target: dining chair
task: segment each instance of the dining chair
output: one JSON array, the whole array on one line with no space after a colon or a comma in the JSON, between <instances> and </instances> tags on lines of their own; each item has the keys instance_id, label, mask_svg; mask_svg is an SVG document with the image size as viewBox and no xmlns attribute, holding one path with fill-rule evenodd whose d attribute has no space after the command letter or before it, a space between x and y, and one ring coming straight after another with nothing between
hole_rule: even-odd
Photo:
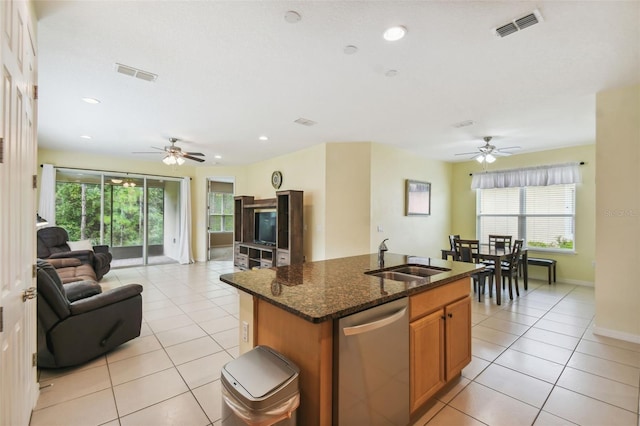
<instances>
[{"instance_id":1,"label":"dining chair","mask_svg":"<svg viewBox=\"0 0 640 426\"><path fill-rule=\"evenodd\" d=\"M513 300L513 294L512 285L515 280L515 285L516 295L519 296L518 279L518 273L521 253L523 245L523 240L515 240L511 252L507 258L507 260L502 262L501 266L502 284L504 290L506 280L508 279L509 293L510 300Z\"/></svg>"},{"instance_id":2,"label":"dining chair","mask_svg":"<svg viewBox=\"0 0 640 426\"><path fill-rule=\"evenodd\" d=\"M495 250L501 250L499 249L510 251L512 250L512 235L489 235L488 238L489 244L489 248Z\"/></svg>"},{"instance_id":3,"label":"dining chair","mask_svg":"<svg viewBox=\"0 0 640 426\"><path fill-rule=\"evenodd\" d=\"M454 239L454 260L469 263L479 264L479 240L465 240L457 238L458 239ZM471 275L474 285L474 291L478 291L478 301L482 301L482 293L484 295L487 278L489 281L489 297L492 297L492 289L491 285L493 280L494 268L491 266L485 266L484 270Z\"/></svg>"},{"instance_id":4,"label":"dining chair","mask_svg":"<svg viewBox=\"0 0 640 426\"><path fill-rule=\"evenodd\" d=\"M508 235L497 235L491 234L488 236L489 248L492 251L499 251L497 250L512 251L512 236ZM482 263L494 266L494 260L483 260Z\"/></svg>"},{"instance_id":5,"label":"dining chair","mask_svg":"<svg viewBox=\"0 0 640 426\"><path fill-rule=\"evenodd\" d=\"M455 241L456 239L460 239L460 235L454 234L450 235L449 236L450 248L452 252L455 252Z\"/></svg>"}]
</instances>

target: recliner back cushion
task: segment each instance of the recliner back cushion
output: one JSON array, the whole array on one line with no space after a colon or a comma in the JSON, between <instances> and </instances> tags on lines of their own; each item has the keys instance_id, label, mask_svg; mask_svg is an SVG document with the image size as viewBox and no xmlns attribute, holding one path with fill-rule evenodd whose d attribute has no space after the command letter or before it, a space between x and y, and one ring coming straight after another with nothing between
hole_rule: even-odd
<instances>
[{"instance_id":1,"label":"recliner back cushion","mask_svg":"<svg viewBox=\"0 0 640 426\"><path fill-rule=\"evenodd\" d=\"M70 304L65 295L63 285L54 268L48 262L37 260L37 280L38 294L44 298L51 309L60 319L64 319L70 315Z\"/></svg>"},{"instance_id":2,"label":"recliner back cushion","mask_svg":"<svg viewBox=\"0 0 640 426\"><path fill-rule=\"evenodd\" d=\"M38 245L38 252L37 254L39 258L46 258L55 253L71 251L67 243L68 239L68 233L64 228L58 227L50 227L48 228L43 228L37 231Z\"/></svg>"}]
</instances>

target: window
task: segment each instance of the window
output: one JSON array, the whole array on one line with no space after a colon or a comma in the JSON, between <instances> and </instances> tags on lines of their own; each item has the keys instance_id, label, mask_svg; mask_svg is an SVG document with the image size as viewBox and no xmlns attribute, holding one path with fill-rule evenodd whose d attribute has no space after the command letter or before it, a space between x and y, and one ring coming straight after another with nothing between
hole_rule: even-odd
<instances>
[{"instance_id":1,"label":"window","mask_svg":"<svg viewBox=\"0 0 640 426\"><path fill-rule=\"evenodd\" d=\"M506 188L477 189L477 220L478 240L487 242L489 234L513 235L515 239L523 239L526 247L530 249L556 251L575 251L575 184L563 184L559 185Z\"/></svg>"},{"instance_id":2,"label":"window","mask_svg":"<svg viewBox=\"0 0 640 426\"><path fill-rule=\"evenodd\" d=\"M209 197L210 214L209 215L209 232L234 232L234 199L232 193L210 192Z\"/></svg>"}]
</instances>

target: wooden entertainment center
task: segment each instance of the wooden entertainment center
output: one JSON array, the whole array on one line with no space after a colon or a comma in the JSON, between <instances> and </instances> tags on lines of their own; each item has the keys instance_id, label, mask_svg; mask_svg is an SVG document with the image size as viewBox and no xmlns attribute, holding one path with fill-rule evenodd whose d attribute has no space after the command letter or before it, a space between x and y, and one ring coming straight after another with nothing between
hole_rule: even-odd
<instances>
[{"instance_id":1,"label":"wooden entertainment center","mask_svg":"<svg viewBox=\"0 0 640 426\"><path fill-rule=\"evenodd\" d=\"M303 191L291 190L277 191L275 198L255 200L253 196L234 196L234 266L244 269L265 268L276 266L281 266L303 262ZM262 244L255 241L255 214L259 211L275 211L276 217L275 245Z\"/></svg>"}]
</instances>

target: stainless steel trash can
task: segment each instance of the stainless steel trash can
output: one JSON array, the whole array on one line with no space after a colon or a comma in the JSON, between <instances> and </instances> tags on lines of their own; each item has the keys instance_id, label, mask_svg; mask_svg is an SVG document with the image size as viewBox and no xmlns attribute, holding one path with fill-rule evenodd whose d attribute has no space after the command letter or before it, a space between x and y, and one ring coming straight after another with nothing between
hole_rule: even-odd
<instances>
[{"instance_id":1,"label":"stainless steel trash can","mask_svg":"<svg viewBox=\"0 0 640 426\"><path fill-rule=\"evenodd\" d=\"M296 425L296 413L300 399L298 379L300 369L297 366L281 354L266 346L258 346L225 365L221 370L222 406L222 425L226 426L255 425L266 426L271 425L285 426Z\"/></svg>"}]
</instances>

